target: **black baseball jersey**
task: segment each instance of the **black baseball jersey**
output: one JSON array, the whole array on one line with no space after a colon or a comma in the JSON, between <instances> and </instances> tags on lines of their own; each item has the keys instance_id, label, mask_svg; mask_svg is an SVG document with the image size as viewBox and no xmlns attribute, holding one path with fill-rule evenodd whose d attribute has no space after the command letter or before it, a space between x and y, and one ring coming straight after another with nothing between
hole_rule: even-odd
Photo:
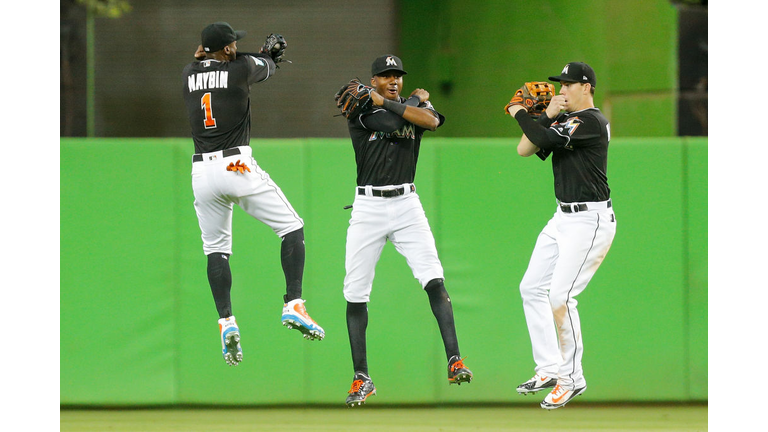
<instances>
[{"instance_id":1,"label":"black baseball jersey","mask_svg":"<svg viewBox=\"0 0 768 432\"><path fill-rule=\"evenodd\" d=\"M409 183L414 181L421 140L425 129L407 121L397 114L382 108L378 108L348 120L349 133L354 147L357 170L357 186L382 186ZM418 97L414 96L406 100L401 97L399 101L411 106L429 109L440 121L438 127L444 123L445 118L434 109L429 101L421 104Z\"/></svg>"},{"instance_id":2,"label":"black baseball jersey","mask_svg":"<svg viewBox=\"0 0 768 432\"><path fill-rule=\"evenodd\" d=\"M559 201L567 203L605 201L610 198L610 190L607 179L607 161L610 136L610 123L597 107L573 112L565 112L558 115L547 130L548 141L556 144L551 147L533 143L542 148L535 154L544 161L551 155L555 185L555 196ZM547 119L541 119L540 123L547 124Z\"/></svg>"},{"instance_id":3,"label":"black baseball jersey","mask_svg":"<svg viewBox=\"0 0 768 432\"><path fill-rule=\"evenodd\" d=\"M251 119L250 112L250 85L267 79L275 72L275 63L266 56L246 54L238 54L235 60L227 62L209 59L190 63L183 69L183 93L196 153L206 153L249 144Z\"/></svg>"}]
</instances>

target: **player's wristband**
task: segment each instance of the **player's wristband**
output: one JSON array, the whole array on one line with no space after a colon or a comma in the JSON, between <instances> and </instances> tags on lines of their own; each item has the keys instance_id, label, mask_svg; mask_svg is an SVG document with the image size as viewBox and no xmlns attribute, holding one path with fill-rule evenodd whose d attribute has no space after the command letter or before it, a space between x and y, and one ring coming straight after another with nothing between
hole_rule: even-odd
<instances>
[{"instance_id":1,"label":"player's wristband","mask_svg":"<svg viewBox=\"0 0 768 432\"><path fill-rule=\"evenodd\" d=\"M406 109L406 105L390 100L385 98L382 107L387 110L392 112L402 117L404 114Z\"/></svg>"},{"instance_id":2,"label":"player's wristband","mask_svg":"<svg viewBox=\"0 0 768 432\"><path fill-rule=\"evenodd\" d=\"M409 97L403 104L403 105L417 107L421 104L421 99L417 96L413 96Z\"/></svg>"}]
</instances>

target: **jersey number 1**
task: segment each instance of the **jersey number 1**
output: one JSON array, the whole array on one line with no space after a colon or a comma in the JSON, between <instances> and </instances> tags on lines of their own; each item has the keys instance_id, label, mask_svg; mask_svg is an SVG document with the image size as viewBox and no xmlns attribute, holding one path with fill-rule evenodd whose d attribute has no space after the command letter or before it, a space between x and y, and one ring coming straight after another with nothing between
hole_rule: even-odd
<instances>
[{"instance_id":1,"label":"jersey number 1","mask_svg":"<svg viewBox=\"0 0 768 432\"><path fill-rule=\"evenodd\" d=\"M211 92L207 92L202 96L201 101L201 109L203 109L205 113L204 125L206 129L216 128L216 121L212 113Z\"/></svg>"}]
</instances>

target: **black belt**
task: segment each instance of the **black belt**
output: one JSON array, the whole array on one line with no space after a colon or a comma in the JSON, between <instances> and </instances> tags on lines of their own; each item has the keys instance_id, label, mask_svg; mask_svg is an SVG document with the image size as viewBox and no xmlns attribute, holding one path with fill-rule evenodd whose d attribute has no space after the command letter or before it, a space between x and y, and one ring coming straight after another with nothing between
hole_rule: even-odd
<instances>
[{"instance_id":1,"label":"black belt","mask_svg":"<svg viewBox=\"0 0 768 432\"><path fill-rule=\"evenodd\" d=\"M405 187L398 187L400 188L382 190L376 189L372 189L372 195L376 197L381 197L388 198L400 196L405 194ZM358 195L366 195L365 187L358 187ZM410 192L415 192L415 186L412 184L409 185Z\"/></svg>"},{"instance_id":2,"label":"black belt","mask_svg":"<svg viewBox=\"0 0 768 432\"><path fill-rule=\"evenodd\" d=\"M580 203L578 204L572 204L568 205L564 204L560 204L560 208L562 212L567 213L576 213L585 211L589 210L587 203ZM610 198L607 203L607 208L612 208L612 203Z\"/></svg>"},{"instance_id":3,"label":"black belt","mask_svg":"<svg viewBox=\"0 0 768 432\"><path fill-rule=\"evenodd\" d=\"M239 148L229 148L222 151L222 157L227 157L229 156L241 154ZM199 162L203 161L203 154L194 154L192 160L193 164L195 162ZM209 160L213 158L213 156L209 156Z\"/></svg>"}]
</instances>

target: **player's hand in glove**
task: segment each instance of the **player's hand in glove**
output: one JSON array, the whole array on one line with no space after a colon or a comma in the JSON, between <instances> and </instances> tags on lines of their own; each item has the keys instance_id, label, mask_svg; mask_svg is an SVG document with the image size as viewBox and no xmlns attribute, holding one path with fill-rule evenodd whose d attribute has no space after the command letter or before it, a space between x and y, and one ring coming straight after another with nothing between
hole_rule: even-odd
<instances>
[{"instance_id":1,"label":"player's hand in glove","mask_svg":"<svg viewBox=\"0 0 768 432\"><path fill-rule=\"evenodd\" d=\"M292 63L288 60L282 59L287 47L287 43L284 37L279 34L270 34L261 48L260 53L270 56L276 64L276 65L281 62L285 62Z\"/></svg>"},{"instance_id":2,"label":"player's hand in glove","mask_svg":"<svg viewBox=\"0 0 768 432\"><path fill-rule=\"evenodd\" d=\"M504 109L505 114L509 114L508 108L516 105L521 106L527 111L532 118L539 118L542 113L546 110L554 94L554 85L546 82L527 82L518 90Z\"/></svg>"},{"instance_id":3,"label":"player's hand in glove","mask_svg":"<svg viewBox=\"0 0 768 432\"><path fill-rule=\"evenodd\" d=\"M242 174L246 171L251 172L251 171L248 166L244 164L239 160L238 159L236 163L231 163L226 167L227 171L238 172Z\"/></svg>"},{"instance_id":4,"label":"player's hand in glove","mask_svg":"<svg viewBox=\"0 0 768 432\"><path fill-rule=\"evenodd\" d=\"M348 119L355 117L372 108L371 93L375 90L371 87L363 84L357 79L353 79L349 83L342 86L335 96L336 105L341 111L341 115Z\"/></svg>"}]
</instances>

